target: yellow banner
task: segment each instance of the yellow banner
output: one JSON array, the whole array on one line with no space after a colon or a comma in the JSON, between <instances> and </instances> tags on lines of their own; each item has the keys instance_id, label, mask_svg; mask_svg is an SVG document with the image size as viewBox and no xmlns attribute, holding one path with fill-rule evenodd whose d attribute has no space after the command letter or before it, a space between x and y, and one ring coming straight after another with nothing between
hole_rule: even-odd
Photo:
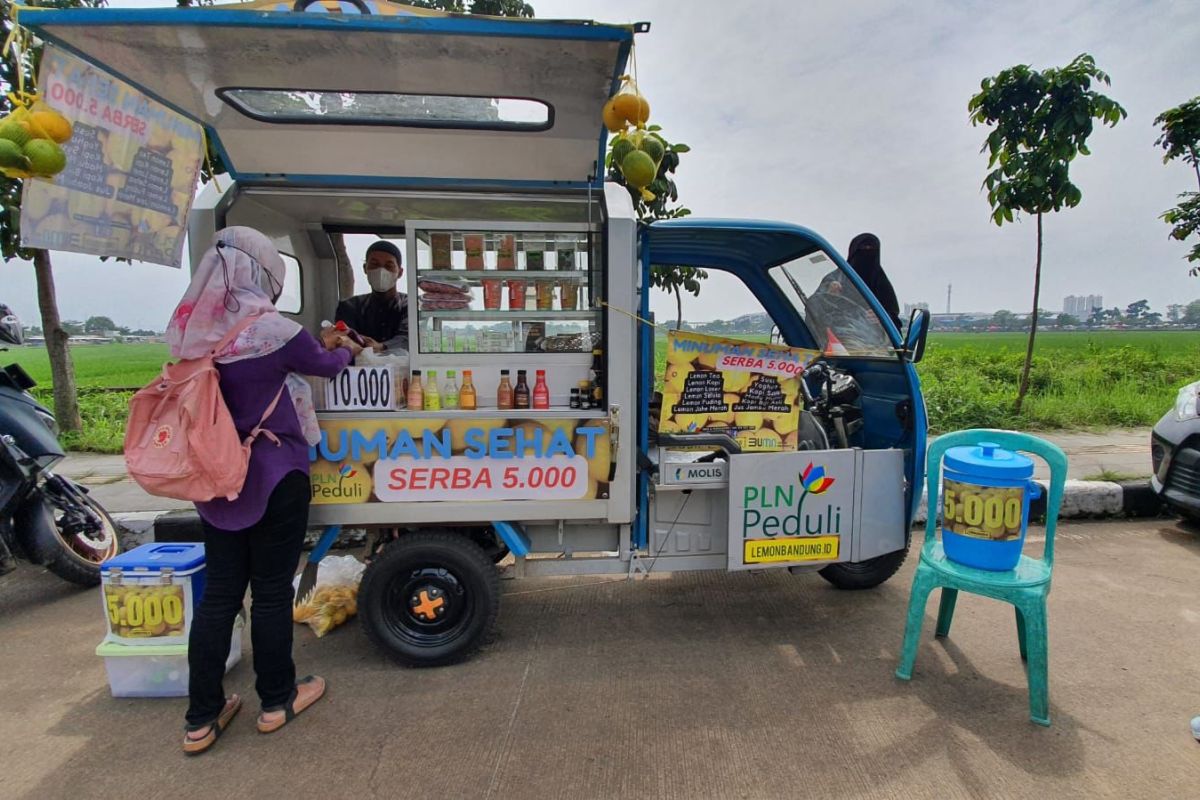
<instances>
[{"instance_id":1,"label":"yellow banner","mask_svg":"<svg viewBox=\"0 0 1200 800\"><path fill-rule=\"evenodd\" d=\"M840 536L818 536L816 537L761 539L745 540L744 545L744 564L758 563L836 560L839 556Z\"/></svg>"},{"instance_id":2,"label":"yellow banner","mask_svg":"<svg viewBox=\"0 0 1200 800\"><path fill-rule=\"evenodd\" d=\"M668 335L662 410L659 425L660 432L679 434L706 432L724 433L734 437L745 452L795 450L801 405L799 377L810 362L819 355L818 351L765 343L714 337L672 330Z\"/></svg>"},{"instance_id":3,"label":"yellow banner","mask_svg":"<svg viewBox=\"0 0 1200 800\"><path fill-rule=\"evenodd\" d=\"M181 267L184 234L203 155L203 136L201 127L99 69L49 45L44 50L39 81L40 99L73 123L73 136L62 146L67 158L67 167L52 180L25 179L21 213L22 246L125 258Z\"/></svg>"},{"instance_id":4,"label":"yellow banner","mask_svg":"<svg viewBox=\"0 0 1200 800\"><path fill-rule=\"evenodd\" d=\"M310 478L313 504L353 504L369 502L457 502L509 500L586 500L607 498L613 462L608 420L560 418L520 419L464 417L426 418L397 414L393 417L338 420L334 414L320 419L321 441L310 449Z\"/></svg>"}]
</instances>

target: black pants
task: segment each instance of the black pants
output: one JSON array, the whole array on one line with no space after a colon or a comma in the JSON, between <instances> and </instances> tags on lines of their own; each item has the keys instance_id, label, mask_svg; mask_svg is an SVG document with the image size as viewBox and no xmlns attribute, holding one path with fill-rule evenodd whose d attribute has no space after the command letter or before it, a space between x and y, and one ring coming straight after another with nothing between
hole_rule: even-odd
<instances>
[{"instance_id":1,"label":"black pants","mask_svg":"<svg viewBox=\"0 0 1200 800\"><path fill-rule=\"evenodd\" d=\"M282 705L288 701L296 679L292 655L293 633L293 579L297 568L306 529L311 492L308 477L300 472L291 472L278 483L271 495L261 521L240 531L221 530L204 523L207 578L204 594L194 618L189 637L190 703L186 719L190 725L203 725L216 720L225 703L223 680L233 626L249 585L252 595L251 630L256 689L264 708Z\"/></svg>"}]
</instances>

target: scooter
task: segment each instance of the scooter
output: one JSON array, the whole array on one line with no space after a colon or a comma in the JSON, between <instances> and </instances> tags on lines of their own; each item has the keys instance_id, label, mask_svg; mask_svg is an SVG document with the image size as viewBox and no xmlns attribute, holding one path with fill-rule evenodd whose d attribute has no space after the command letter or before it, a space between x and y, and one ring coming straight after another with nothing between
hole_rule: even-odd
<instances>
[{"instance_id":1,"label":"scooter","mask_svg":"<svg viewBox=\"0 0 1200 800\"><path fill-rule=\"evenodd\" d=\"M0 576L14 569L19 557L44 566L59 577L84 587L100 584L100 563L117 554L119 545L115 524L105 510L81 486L52 472L52 467L66 455L58 440L58 426L52 414L28 393L36 382L17 364L0 369ZM11 345L21 343L3 336Z\"/></svg>"}]
</instances>

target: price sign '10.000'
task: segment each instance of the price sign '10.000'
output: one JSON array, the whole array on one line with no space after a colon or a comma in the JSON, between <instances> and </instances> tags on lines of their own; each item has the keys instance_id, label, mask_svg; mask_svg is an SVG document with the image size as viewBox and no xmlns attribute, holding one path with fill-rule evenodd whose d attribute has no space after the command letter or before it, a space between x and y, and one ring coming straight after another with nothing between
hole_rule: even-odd
<instances>
[{"instance_id":1,"label":"price sign '10.000'","mask_svg":"<svg viewBox=\"0 0 1200 800\"><path fill-rule=\"evenodd\" d=\"M391 366L371 366L349 367L327 382L325 394L326 410L392 410L395 406L395 395L394 376Z\"/></svg>"}]
</instances>

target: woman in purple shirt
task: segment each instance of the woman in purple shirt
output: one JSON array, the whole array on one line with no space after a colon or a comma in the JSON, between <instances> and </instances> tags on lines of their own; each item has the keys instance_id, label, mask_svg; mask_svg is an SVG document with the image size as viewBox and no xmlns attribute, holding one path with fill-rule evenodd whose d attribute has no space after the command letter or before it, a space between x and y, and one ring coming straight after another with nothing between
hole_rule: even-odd
<instances>
[{"instance_id":1,"label":"woman in purple shirt","mask_svg":"<svg viewBox=\"0 0 1200 800\"><path fill-rule=\"evenodd\" d=\"M325 679L311 675L297 682L292 655L292 586L307 525L310 496L308 446L318 434L309 387L298 375L334 376L349 364L361 348L333 330L320 341L274 309L284 281L284 263L266 235L247 227L231 227L218 232L172 317L167 334L173 357L192 359L209 353L232 329L245 325L231 343L215 355L222 394L240 435L247 436L260 422L264 433L253 442L247 477L236 500L219 499L195 504L204 526L207 579L205 591L192 624L189 641L189 705L183 750L194 755L210 748L243 704L239 695L225 696L222 684L234 623L249 585L252 594L251 631L256 687L263 708L256 725L261 733L274 732L325 694Z\"/></svg>"}]
</instances>

